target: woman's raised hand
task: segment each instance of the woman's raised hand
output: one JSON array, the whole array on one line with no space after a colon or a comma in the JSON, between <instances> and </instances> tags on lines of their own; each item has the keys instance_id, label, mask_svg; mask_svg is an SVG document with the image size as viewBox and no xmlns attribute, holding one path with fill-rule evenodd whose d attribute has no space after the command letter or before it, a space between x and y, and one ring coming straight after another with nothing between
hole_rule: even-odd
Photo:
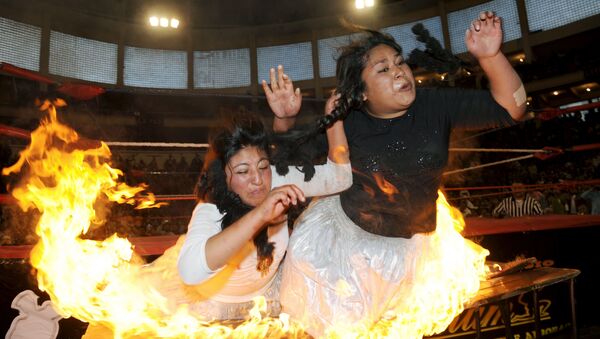
<instances>
[{"instance_id":1,"label":"woman's raised hand","mask_svg":"<svg viewBox=\"0 0 600 339\"><path fill-rule=\"evenodd\" d=\"M266 95L267 101L271 109L274 113L276 117L281 119L292 118L296 116L300 110L302 98L299 87L295 91L292 81L288 75L284 73L283 66L279 65L276 72L272 67L270 70L270 86L264 79L262 82L263 89Z\"/></svg>"},{"instance_id":2,"label":"woman's raised hand","mask_svg":"<svg viewBox=\"0 0 600 339\"><path fill-rule=\"evenodd\" d=\"M480 59L495 56L500 50L503 38L502 36L501 19L492 12L490 11L486 11L480 13L478 18L471 23L470 27L466 30L465 40L468 51L479 60Z\"/></svg>"}]
</instances>

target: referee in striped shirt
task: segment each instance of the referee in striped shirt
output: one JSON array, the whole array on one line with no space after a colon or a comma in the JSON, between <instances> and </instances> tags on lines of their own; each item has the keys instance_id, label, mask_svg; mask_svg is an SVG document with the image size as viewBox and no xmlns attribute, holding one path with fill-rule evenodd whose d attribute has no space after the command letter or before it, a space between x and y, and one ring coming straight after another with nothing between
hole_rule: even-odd
<instances>
[{"instance_id":1,"label":"referee in striped shirt","mask_svg":"<svg viewBox=\"0 0 600 339\"><path fill-rule=\"evenodd\" d=\"M542 215L542 209L539 202L525 193L525 188L523 184L518 182L516 182L511 185L512 196L504 199L497 205L493 211L493 217L518 217L532 215Z\"/></svg>"}]
</instances>

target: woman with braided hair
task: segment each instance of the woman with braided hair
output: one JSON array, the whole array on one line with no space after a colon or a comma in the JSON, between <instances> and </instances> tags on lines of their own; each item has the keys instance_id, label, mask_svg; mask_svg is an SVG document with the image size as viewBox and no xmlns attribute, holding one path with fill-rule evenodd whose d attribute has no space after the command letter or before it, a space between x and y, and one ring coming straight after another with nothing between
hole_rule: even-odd
<instances>
[{"instance_id":1,"label":"woman with braided hair","mask_svg":"<svg viewBox=\"0 0 600 339\"><path fill-rule=\"evenodd\" d=\"M447 162L450 132L458 127L471 129L513 125L524 117L526 95L519 77L500 50L502 39L501 19L490 12L482 12L467 30L465 38L468 50L479 62L490 83L490 91L449 88L417 88L411 70L402 57L402 50L392 37L376 31L364 30L361 38L342 48L337 61L337 96L333 116L344 118L344 126L349 144L354 177L352 187L339 195L314 200L295 223L283 269L281 303L284 311L307 326L313 336L322 336L331 327L338 329L356 326L369 329L380 320L398 319L404 324L412 322L402 316L415 310L415 296L423 286L416 282L446 257L460 253L471 255L474 250L464 241L443 250L435 240L436 231L447 226L436 224L436 200L443 170ZM483 269L484 255L478 266L464 271L451 262L437 282L448 287L429 304L419 305L422 318L431 319L431 323L402 337L418 337L442 331L451 321L436 323L435 314L449 315L449 304L461 306L472 293L455 284L449 272L461 270L460 274L474 284L463 285L478 286L479 268ZM271 70L271 87L263 84L270 105L275 114L274 127L275 131L287 131L293 124L300 107L298 91L294 92L291 82L280 67L278 79Z\"/></svg>"},{"instance_id":2,"label":"woman with braided hair","mask_svg":"<svg viewBox=\"0 0 600 339\"><path fill-rule=\"evenodd\" d=\"M277 314L279 310L279 281L278 268L286 251L289 234L285 212L292 206L304 201L306 197L338 193L351 186L351 171L349 163L346 140L341 122L328 129L327 134L331 150L326 164L314 167L314 175L310 178L294 167L288 167L286 175L279 175L272 170L270 162L271 141L258 117L246 115L234 117L230 122L212 132L207 153L197 189L199 202L195 208L178 259L178 269L181 280L187 285L187 303L202 316L213 319L240 319L245 317L252 306L252 297L265 295L270 314Z\"/></svg>"}]
</instances>

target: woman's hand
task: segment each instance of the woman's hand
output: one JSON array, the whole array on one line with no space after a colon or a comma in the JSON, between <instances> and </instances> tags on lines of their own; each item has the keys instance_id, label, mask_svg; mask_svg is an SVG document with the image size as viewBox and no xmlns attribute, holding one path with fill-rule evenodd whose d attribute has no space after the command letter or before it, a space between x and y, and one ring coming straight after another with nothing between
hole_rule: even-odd
<instances>
[{"instance_id":1,"label":"woman's hand","mask_svg":"<svg viewBox=\"0 0 600 339\"><path fill-rule=\"evenodd\" d=\"M479 13L479 18L473 21L466 32L465 40L468 51L476 58L479 60L486 58L495 56L500 51L500 47L503 39L502 34L501 21L500 17L497 17L492 11L488 11Z\"/></svg>"},{"instance_id":2,"label":"woman's hand","mask_svg":"<svg viewBox=\"0 0 600 339\"><path fill-rule=\"evenodd\" d=\"M262 86L267 98L267 102L277 118L282 119L294 118L300 110L302 96L298 87L294 92L294 87L292 82L288 75L284 74L283 66L279 65L277 68L277 76L273 68L270 69L270 87L264 79L262 82Z\"/></svg>"},{"instance_id":3,"label":"woman's hand","mask_svg":"<svg viewBox=\"0 0 600 339\"><path fill-rule=\"evenodd\" d=\"M286 212L291 205L297 205L298 201L303 202L305 201L304 193L296 185L285 185L273 189L261 204L257 207L262 221L266 224L276 224L284 221L286 217Z\"/></svg>"}]
</instances>

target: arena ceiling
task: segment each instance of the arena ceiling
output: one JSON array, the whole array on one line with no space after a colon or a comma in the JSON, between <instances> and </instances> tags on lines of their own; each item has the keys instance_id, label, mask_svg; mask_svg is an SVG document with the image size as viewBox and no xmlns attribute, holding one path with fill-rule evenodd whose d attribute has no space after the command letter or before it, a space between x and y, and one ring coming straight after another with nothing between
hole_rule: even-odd
<instances>
[{"instance_id":1,"label":"arena ceiling","mask_svg":"<svg viewBox=\"0 0 600 339\"><path fill-rule=\"evenodd\" d=\"M484 2L469 0L376 0L376 6L359 15L354 6L354 0L205 0L114 0L92 1L70 0L0 0L0 9L23 13L16 19L39 25L41 20L49 21L56 20L53 25L64 25L65 32L106 41L114 41L121 28L114 28L105 22L116 22L130 24L121 27L147 26L149 16L154 14L180 17L182 29L207 30L211 34L215 34L212 29L262 26L261 31L272 31L274 36L284 40L297 38L284 29L286 23L301 23L298 30L305 31L339 25L337 18L342 16L371 17L375 27L379 23L378 19L392 15L405 16L424 11L437 11L442 4L449 10ZM595 45L600 29L597 16L586 19L587 24L576 23L559 30L561 34L539 34L530 40L534 59L516 66L538 106L555 107L571 102L600 97L599 77L600 52L588 47ZM167 49L175 48L167 44L178 39L167 36L142 35L127 31L132 39L145 39ZM71 16L84 18L70 26L55 13L63 11ZM315 96L314 84L310 81L301 85L308 96ZM91 25L88 18L103 18L101 26ZM320 84L324 93L333 83L324 80ZM511 52L522 53L518 42L511 47ZM261 41L259 45L279 44L279 42ZM555 89L560 94L554 95Z\"/></svg>"},{"instance_id":2,"label":"arena ceiling","mask_svg":"<svg viewBox=\"0 0 600 339\"><path fill-rule=\"evenodd\" d=\"M332 18L355 13L354 0L210 0L115 0L92 1L70 0L44 0L44 2L53 6L67 8L87 14L134 23L145 23L151 13L162 13L175 15L181 18L183 25L197 29L211 28L250 26L278 24L300 21L309 19ZM393 3L407 11L412 11L430 7L437 6L438 0L376 0L377 6L366 11L377 11L381 5L388 5Z\"/></svg>"}]
</instances>

